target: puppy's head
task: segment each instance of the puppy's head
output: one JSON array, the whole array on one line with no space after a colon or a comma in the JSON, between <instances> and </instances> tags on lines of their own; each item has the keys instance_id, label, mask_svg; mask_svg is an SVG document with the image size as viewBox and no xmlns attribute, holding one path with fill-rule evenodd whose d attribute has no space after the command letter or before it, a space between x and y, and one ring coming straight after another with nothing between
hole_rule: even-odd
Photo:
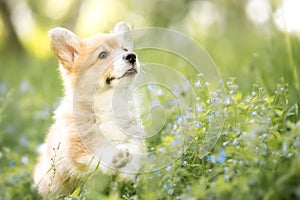
<instances>
[{"instance_id":1,"label":"puppy's head","mask_svg":"<svg viewBox=\"0 0 300 200\"><path fill-rule=\"evenodd\" d=\"M132 52L133 48L133 43L129 25L125 22L119 22L114 28L111 33L106 34L100 33L91 37L83 39L80 38L70 31L63 28L55 28L49 31L50 43L51 48L60 63L60 70L66 90L73 90L77 87L81 88L87 92L91 91L100 86L104 89L115 87L121 80L125 80L123 84L131 83L139 70L139 65L136 54Z\"/></svg>"}]
</instances>

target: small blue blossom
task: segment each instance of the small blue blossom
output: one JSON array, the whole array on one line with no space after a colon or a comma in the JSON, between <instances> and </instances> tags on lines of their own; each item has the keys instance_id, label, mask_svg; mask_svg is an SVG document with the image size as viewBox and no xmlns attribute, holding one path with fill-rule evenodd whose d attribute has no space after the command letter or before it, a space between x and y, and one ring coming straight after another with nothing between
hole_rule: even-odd
<instances>
[{"instance_id":1,"label":"small blue blossom","mask_svg":"<svg viewBox=\"0 0 300 200\"><path fill-rule=\"evenodd\" d=\"M206 161L210 161L211 160L211 156L206 156Z\"/></svg>"},{"instance_id":2,"label":"small blue blossom","mask_svg":"<svg viewBox=\"0 0 300 200\"><path fill-rule=\"evenodd\" d=\"M155 106L160 105L159 101L155 100L154 99L151 103L152 106Z\"/></svg>"},{"instance_id":3,"label":"small blue blossom","mask_svg":"<svg viewBox=\"0 0 300 200\"><path fill-rule=\"evenodd\" d=\"M199 105L196 105L196 110L199 112L204 113L205 112L203 108Z\"/></svg>"},{"instance_id":4,"label":"small blue blossom","mask_svg":"<svg viewBox=\"0 0 300 200\"><path fill-rule=\"evenodd\" d=\"M174 146L178 145L179 143L180 145L180 141L181 140L177 139L171 142L173 143L170 143Z\"/></svg>"},{"instance_id":5,"label":"small blue blossom","mask_svg":"<svg viewBox=\"0 0 300 200\"><path fill-rule=\"evenodd\" d=\"M251 94L251 95L255 97L257 94L254 90Z\"/></svg>"},{"instance_id":6,"label":"small blue blossom","mask_svg":"<svg viewBox=\"0 0 300 200\"><path fill-rule=\"evenodd\" d=\"M188 162L187 161L183 161L183 165L186 166L188 165Z\"/></svg>"},{"instance_id":7,"label":"small blue blossom","mask_svg":"<svg viewBox=\"0 0 300 200\"><path fill-rule=\"evenodd\" d=\"M172 166L167 166L166 171L170 172L172 170Z\"/></svg>"},{"instance_id":8,"label":"small blue blossom","mask_svg":"<svg viewBox=\"0 0 300 200\"><path fill-rule=\"evenodd\" d=\"M186 188L187 191L191 191L191 189L192 189L190 185L187 185ZM299 190L299 192L300 192L300 191ZM299 194L299 196L300 196L300 195Z\"/></svg>"},{"instance_id":9,"label":"small blue blossom","mask_svg":"<svg viewBox=\"0 0 300 200\"><path fill-rule=\"evenodd\" d=\"M3 94L6 92L6 84L4 83L0 83L0 93Z\"/></svg>"},{"instance_id":10,"label":"small blue blossom","mask_svg":"<svg viewBox=\"0 0 300 200\"><path fill-rule=\"evenodd\" d=\"M220 163L224 163L225 162L227 158L226 153L224 150L225 149L220 149L219 154L219 159L218 159Z\"/></svg>"},{"instance_id":11,"label":"small blue blossom","mask_svg":"<svg viewBox=\"0 0 300 200\"><path fill-rule=\"evenodd\" d=\"M201 85L200 81L196 81L198 82L195 82L194 86L197 87L201 87Z\"/></svg>"},{"instance_id":12,"label":"small blue blossom","mask_svg":"<svg viewBox=\"0 0 300 200\"><path fill-rule=\"evenodd\" d=\"M284 92L284 88L282 86L281 88L280 86L279 91L283 93Z\"/></svg>"},{"instance_id":13,"label":"small blue blossom","mask_svg":"<svg viewBox=\"0 0 300 200\"><path fill-rule=\"evenodd\" d=\"M169 189L168 191L168 195L173 195L174 194L174 190L173 189Z\"/></svg>"},{"instance_id":14,"label":"small blue blossom","mask_svg":"<svg viewBox=\"0 0 300 200\"><path fill-rule=\"evenodd\" d=\"M229 181L230 177L230 175L229 174L225 174L224 177L224 179L227 183Z\"/></svg>"},{"instance_id":15,"label":"small blue blossom","mask_svg":"<svg viewBox=\"0 0 300 200\"><path fill-rule=\"evenodd\" d=\"M170 188L170 183L166 183L164 186L165 189L169 190Z\"/></svg>"},{"instance_id":16,"label":"small blue blossom","mask_svg":"<svg viewBox=\"0 0 300 200\"><path fill-rule=\"evenodd\" d=\"M213 99L212 97L212 102L216 104L219 104L220 102L220 98L216 97L214 97Z\"/></svg>"},{"instance_id":17,"label":"small blue blossom","mask_svg":"<svg viewBox=\"0 0 300 200\"><path fill-rule=\"evenodd\" d=\"M173 130L176 130L178 128L176 124L173 125Z\"/></svg>"},{"instance_id":18,"label":"small blue blossom","mask_svg":"<svg viewBox=\"0 0 300 200\"><path fill-rule=\"evenodd\" d=\"M258 114L254 111L253 110L250 114L251 117L253 117L257 115Z\"/></svg>"},{"instance_id":19,"label":"small blue blossom","mask_svg":"<svg viewBox=\"0 0 300 200\"><path fill-rule=\"evenodd\" d=\"M162 96L164 92L163 91L162 89L158 89L156 92L157 96Z\"/></svg>"},{"instance_id":20,"label":"small blue blossom","mask_svg":"<svg viewBox=\"0 0 300 200\"><path fill-rule=\"evenodd\" d=\"M235 140L231 143L235 146L237 146L239 143L237 139L233 139Z\"/></svg>"},{"instance_id":21,"label":"small blue blossom","mask_svg":"<svg viewBox=\"0 0 300 200\"><path fill-rule=\"evenodd\" d=\"M227 140L225 143L224 141L222 145L224 146L224 147L228 145L229 142Z\"/></svg>"},{"instance_id":22,"label":"small blue blossom","mask_svg":"<svg viewBox=\"0 0 300 200\"><path fill-rule=\"evenodd\" d=\"M9 164L9 167L14 167L15 163L14 159L13 161L12 159Z\"/></svg>"},{"instance_id":23,"label":"small blue blossom","mask_svg":"<svg viewBox=\"0 0 300 200\"><path fill-rule=\"evenodd\" d=\"M173 101L173 105L178 105L179 103L178 99L174 99Z\"/></svg>"},{"instance_id":24,"label":"small blue blossom","mask_svg":"<svg viewBox=\"0 0 300 200\"><path fill-rule=\"evenodd\" d=\"M26 137L25 136L21 136L19 142L22 146L28 146L28 142L29 143Z\"/></svg>"},{"instance_id":25,"label":"small blue blossom","mask_svg":"<svg viewBox=\"0 0 300 200\"><path fill-rule=\"evenodd\" d=\"M177 122L180 123L184 122L183 121L182 117L180 116L177 117Z\"/></svg>"},{"instance_id":26,"label":"small blue blossom","mask_svg":"<svg viewBox=\"0 0 300 200\"><path fill-rule=\"evenodd\" d=\"M29 89L29 85L27 81L22 81L20 85L20 92L22 93L26 93Z\"/></svg>"},{"instance_id":27,"label":"small blue blossom","mask_svg":"<svg viewBox=\"0 0 300 200\"><path fill-rule=\"evenodd\" d=\"M209 87L210 83L209 85L209 82L205 82L205 86L208 87Z\"/></svg>"},{"instance_id":28,"label":"small blue blossom","mask_svg":"<svg viewBox=\"0 0 300 200\"><path fill-rule=\"evenodd\" d=\"M21 159L21 163L24 163L22 164L27 165L29 161L28 157L27 156L23 156Z\"/></svg>"},{"instance_id":29,"label":"small blue blossom","mask_svg":"<svg viewBox=\"0 0 300 200\"><path fill-rule=\"evenodd\" d=\"M262 87L259 89L262 94L264 92L264 88Z\"/></svg>"},{"instance_id":30,"label":"small blue blossom","mask_svg":"<svg viewBox=\"0 0 300 200\"><path fill-rule=\"evenodd\" d=\"M197 96L196 101L200 101L201 99L202 98L198 97Z\"/></svg>"},{"instance_id":31,"label":"small blue blossom","mask_svg":"<svg viewBox=\"0 0 300 200\"><path fill-rule=\"evenodd\" d=\"M192 148L195 153L197 151L197 147L196 146L192 146L194 147Z\"/></svg>"},{"instance_id":32,"label":"small blue blossom","mask_svg":"<svg viewBox=\"0 0 300 200\"><path fill-rule=\"evenodd\" d=\"M195 125L196 129L199 129L201 127L201 123L197 122Z\"/></svg>"}]
</instances>

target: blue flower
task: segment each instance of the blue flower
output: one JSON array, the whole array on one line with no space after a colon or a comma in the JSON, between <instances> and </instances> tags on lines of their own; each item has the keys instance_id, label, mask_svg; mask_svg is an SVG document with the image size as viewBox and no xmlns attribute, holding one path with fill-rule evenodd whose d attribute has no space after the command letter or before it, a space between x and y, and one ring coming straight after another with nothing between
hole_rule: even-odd
<instances>
[{"instance_id":1,"label":"blue flower","mask_svg":"<svg viewBox=\"0 0 300 200\"><path fill-rule=\"evenodd\" d=\"M186 166L188 165L188 162L187 161L183 161L183 165Z\"/></svg>"},{"instance_id":2,"label":"blue flower","mask_svg":"<svg viewBox=\"0 0 300 200\"><path fill-rule=\"evenodd\" d=\"M231 143L235 146L237 146L239 143L237 139L233 139L235 140Z\"/></svg>"},{"instance_id":3,"label":"blue flower","mask_svg":"<svg viewBox=\"0 0 300 200\"><path fill-rule=\"evenodd\" d=\"M170 143L174 146L178 145L179 143L180 145L180 141L181 140L177 139L171 142L173 143Z\"/></svg>"},{"instance_id":4,"label":"blue flower","mask_svg":"<svg viewBox=\"0 0 300 200\"><path fill-rule=\"evenodd\" d=\"M166 171L170 172L172 170L172 166L167 166Z\"/></svg>"},{"instance_id":5,"label":"blue flower","mask_svg":"<svg viewBox=\"0 0 300 200\"><path fill-rule=\"evenodd\" d=\"M28 146L28 142L29 143L26 137L25 136L21 136L20 140L19 141L22 146Z\"/></svg>"},{"instance_id":6,"label":"blue flower","mask_svg":"<svg viewBox=\"0 0 300 200\"><path fill-rule=\"evenodd\" d=\"M170 183L166 183L164 186L165 189L169 190L170 188Z\"/></svg>"},{"instance_id":7,"label":"blue flower","mask_svg":"<svg viewBox=\"0 0 300 200\"><path fill-rule=\"evenodd\" d=\"M198 81L193 85L196 87L201 87L201 85L200 81Z\"/></svg>"},{"instance_id":8,"label":"blue flower","mask_svg":"<svg viewBox=\"0 0 300 200\"><path fill-rule=\"evenodd\" d=\"M12 159L9 164L9 167L14 167L15 163L14 159L13 161Z\"/></svg>"},{"instance_id":9,"label":"blue flower","mask_svg":"<svg viewBox=\"0 0 300 200\"><path fill-rule=\"evenodd\" d=\"M219 159L218 159L220 163L224 163L225 162L227 158L226 153L224 150L225 149L220 149L219 154Z\"/></svg>"},{"instance_id":10,"label":"blue flower","mask_svg":"<svg viewBox=\"0 0 300 200\"><path fill-rule=\"evenodd\" d=\"M283 93L284 92L284 88L282 87L280 87L279 91Z\"/></svg>"}]
</instances>

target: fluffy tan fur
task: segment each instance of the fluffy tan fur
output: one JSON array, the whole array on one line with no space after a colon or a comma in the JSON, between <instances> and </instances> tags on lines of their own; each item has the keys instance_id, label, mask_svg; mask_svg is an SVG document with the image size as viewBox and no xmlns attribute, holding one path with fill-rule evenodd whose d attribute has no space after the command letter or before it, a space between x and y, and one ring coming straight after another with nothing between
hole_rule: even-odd
<instances>
[{"instance_id":1,"label":"fluffy tan fur","mask_svg":"<svg viewBox=\"0 0 300 200\"><path fill-rule=\"evenodd\" d=\"M76 187L83 177L94 170L99 162L101 163L100 169L107 173L113 173L129 180L139 170L141 159L140 155L144 152L145 146L142 139L143 131L134 101L119 108L118 112L125 113L129 110L131 118L129 119L126 115L114 116L113 107L114 94L116 91L125 97L130 94L135 75L126 75L127 70L133 68L139 71L138 61L131 63L124 59L132 50L132 41L127 23L119 22L111 33L107 34L101 33L86 39L81 39L69 30L62 28L56 28L49 31L51 49L60 63L59 67L65 89L65 95L60 105L55 112L54 123L50 128L34 171L34 180L40 194L45 198L52 198L56 196L70 194ZM105 52L105 57L99 57L101 52ZM129 136L133 132L139 136ZM125 129L129 134L122 133ZM116 124L116 117L120 124ZM125 127L120 129L120 125Z\"/></svg>"}]
</instances>

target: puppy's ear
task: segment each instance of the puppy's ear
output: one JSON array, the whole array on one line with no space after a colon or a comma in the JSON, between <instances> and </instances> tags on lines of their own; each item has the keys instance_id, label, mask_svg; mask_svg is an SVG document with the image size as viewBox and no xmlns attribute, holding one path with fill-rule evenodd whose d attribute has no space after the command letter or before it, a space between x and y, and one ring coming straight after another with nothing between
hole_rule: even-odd
<instances>
[{"instance_id":1,"label":"puppy's ear","mask_svg":"<svg viewBox=\"0 0 300 200\"><path fill-rule=\"evenodd\" d=\"M79 37L77 36L72 32L64 28L62 28L58 27L58 28L51 29L48 33L49 33L50 45L51 49L59 61L67 70L71 70L74 60L78 55L78 54L80 47L81 41Z\"/></svg>"},{"instance_id":2,"label":"puppy's ear","mask_svg":"<svg viewBox=\"0 0 300 200\"><path fill-rule=\"evenodd\" d=\"M131 26L128 24L130 23L124 22L123 21L118 23L114 26L112 33L117 34L118 34L123 41L124 47L125 47L131 50L133 49L133 40L132 35L130 31L131 30Z\"/></svg>"}]
</instances>

